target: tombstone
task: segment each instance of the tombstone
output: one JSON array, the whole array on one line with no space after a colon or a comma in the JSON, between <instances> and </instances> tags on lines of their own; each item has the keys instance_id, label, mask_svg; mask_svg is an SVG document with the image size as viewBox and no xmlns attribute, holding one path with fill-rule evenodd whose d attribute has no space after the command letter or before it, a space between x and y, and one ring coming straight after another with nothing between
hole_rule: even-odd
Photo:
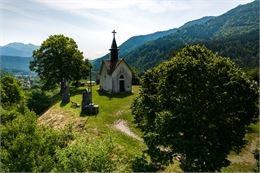
<instances>
[{"instance_id":1,"label":"tombstone","mask_svg":"<svg viewBox=\"0 0 260 173\"><path fill-rule=\"evenodd\" d=\"M90 89L86 89L88 90L84 91L82 97L83 95L82 100L82 113L87 114L97 114L99 111L99 106L94 104L92 104L92 93Z\"/></svg>"},{"instance_id":2,"label":"tombstone","mask_svg":"<svg viewBox=\"0 0 260 173\"><path fill-rule=\"evenodd\" d=\"M91 103L92 99L92 94L90 90L88 89L86 89L83 93L82 104L83 106L88 105Z\"/></svg>"},{"instance_id":3,"label":"tombstone","mask_svg":"<svg viewBox=\"0 0 260 173\"><path fill-rule=\"evenodd\" d=\"M62 101L62 103L69 103L70 102L70 98L69 87L67 80L63 80L61 86Z\"/></svg>"}]
</instances>

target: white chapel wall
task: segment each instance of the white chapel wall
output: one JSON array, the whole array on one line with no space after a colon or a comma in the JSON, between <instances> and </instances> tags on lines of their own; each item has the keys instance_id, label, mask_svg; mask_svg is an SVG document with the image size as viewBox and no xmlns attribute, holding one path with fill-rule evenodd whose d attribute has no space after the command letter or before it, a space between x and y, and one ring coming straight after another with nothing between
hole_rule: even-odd
<instances>
[{"instance_id":1,"label":"white chapel wall","mask_svg":"<svg viewBox=\"0 0 260 173\"><path fill-rule=\"evenodd\" d=\"M124 76L125 84L125 91L130 92L132 91L132 74L130 70L127 65L123 62L121 62L117 68L115 70L112 75L112 80L113 92L118 92L120 91L119 84L119 79L122 74Z\"/></svg>"}]
</instances>

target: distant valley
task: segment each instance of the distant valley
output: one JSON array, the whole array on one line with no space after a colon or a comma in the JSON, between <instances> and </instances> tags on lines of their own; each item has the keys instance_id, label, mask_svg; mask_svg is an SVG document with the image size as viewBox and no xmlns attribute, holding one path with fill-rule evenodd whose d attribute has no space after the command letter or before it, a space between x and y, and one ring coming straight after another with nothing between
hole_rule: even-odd
<instances>
[{"instance_id":1,"label":"distant valley","mask_svg":"<svg viewBox=\"0 0 260 173\"><path fill-rule=\"evenodd\" d=\"M16 43L11 43L0 47L0 54L1 70L14 74L26 74L30 73L29 66L29 64L32 59L32 52L39 47L40 46L38 46L31 44L26 44L20 43L14 42Z\"/></svg>"}]
</instances>

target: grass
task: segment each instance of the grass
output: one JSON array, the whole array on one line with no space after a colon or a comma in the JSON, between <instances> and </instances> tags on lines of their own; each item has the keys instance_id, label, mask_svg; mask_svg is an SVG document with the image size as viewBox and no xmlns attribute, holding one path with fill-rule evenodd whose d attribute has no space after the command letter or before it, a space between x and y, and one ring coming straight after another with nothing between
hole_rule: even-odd
<instances>
[{"instance_id":1,"label":"grass","mask_svg":"<svg viewBox=\"0 0 260 173\"><path fill-rule=\"evenodd\" d=\"M241 151L239 154L232 152L229 154L228 159L229 161L230 159L231 163L228 167L222 168L221 172L255 172L256 165L256 161L254 157L254 152L256 148L260 149L259 144L259 122L250 125L247 130L247 134L245 136L246 145Z\"/></svg>"},{"instance_id":2,"label":"grass","mask_svg":"<svg viewBox=\"0 0 260 173\"><path fill-rule=\"evenodd\" d=\"M62 128L69 124L72 124L76 130L81 135L87 138L91 138L94 140L97 138L103 138L110 137L120 151L124 154L123 158L127 161L133 159L137 156L141 155L143 150L146 149L146 145L144 143L126 135L113 127L114 123L118 120L125 120L131 130L139 136L141 135L141 131L136 128L133 122L134 118L132 114L130 108L133 100L137 95L139 91L139 86L133 86L133 94L113 94L103 93L98 91L98 86L93 86L93 103L99 105L99 111L98 115L94 116L81 116L81 107L76 108L72 106L71 102L65 105L61 104L61 101L59 100L46 112L39 118L39 123L51 127L58 128ZM82 97L82 93L86 88L81 87L76 89L72 88L70 92L71 92L71 96L70 101L78 103L81 105ZM79 126L84 126L84 130L76 128Z\"/></svg>"},{"instance_id":3,"label":"grass","mask_svg":"<svg viewBox=\"0 0 260 173\"><path fill-rule=\"evenodd\" d=\"M117 147L119 153L121 153L120 157L122 157L122 166L127 168L122 170L132 171L130 167L130 160L142 154L142 151L146 149L146 145L144 143L126 135L113 127L114 123L118 120L125 120L131 130L139 136L143 133L137 128L133 122L134 118L130 108L134 98L138 95L139 90L139 86L133 86L133 94L114 94L114 95L103 93L98 91L98 86L93 86L93 102L99 105L99 114L95 116L81 116L81 107L77 108L73 108L71 103L64 105L62 105L59 99L54 104L44 115L39 118L39 123L48 126L56 128L62 128L71 123L80 136L95 140L97 138L111 138ZM259 123L249 125L249 127L245 139L247 141L247 145L242 150L239 154L231 152L227 158L232 162L228 167L222 168L221 172L253 172L256 167L256 161L253 155L254 150L258 147L259 149ZM80 87L79 89L71 88L71 101L81 104L82 98L82 93L86 88ZM164 172L181 172L178 161L165 168ZM78 128L83 126L83 128Z\"/></svg>"}]
</instances>

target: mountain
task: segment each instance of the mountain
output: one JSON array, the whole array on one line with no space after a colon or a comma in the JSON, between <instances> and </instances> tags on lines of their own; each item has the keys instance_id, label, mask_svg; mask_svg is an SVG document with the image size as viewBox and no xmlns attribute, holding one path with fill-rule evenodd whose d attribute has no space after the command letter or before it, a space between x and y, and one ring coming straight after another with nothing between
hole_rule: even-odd
<instances>
[{"instance_id":1,"label":"mountain","mask_svg":"<svg viewBox=\"0 0 260 173\"><path fill-rule=\"evenodd\" d=\"M26 57L12 56L0 55L0 60L1 64L0 69L13 74L22 73L26 74L30 73L29 65L31 60L32 62L32 57Z\"/></svg>"},{"instance_id":2,"label":"mountain","mask_svg":"<svg viewBox=\"0 0 260 173\"><path fill-rule=\"evenodd\" d=\"M157 39L171 34L175 33L178 29L175 28L164 31L160 31L153 33L145 35L134 36L130 38L121 45L119 47L119 57L123 57L127 54L129 53L136 48L137 48L147 42L156 40ZM194 25L204 23L213 18L215 18L212 16L207 16L200 19L188 22L182 26L185 27ZM102 60L109 59L109 54L106 54L105 56L92 60L93 70L95 71L99 70L99 68L102 62Z\"/></svg>"},{"instance_id":3,"label":"mountain","mask_svg":"<svg viewBox=\"0 0 260 173\"><path fill-rule=\"evenodd\" d=\"M206 16L204 17L203 17L199 19L191 21L190 21L186 23L182 26L179 28L181 29L193 26L194 25L198 25L203 24L216 17L212 16Z\"/></svg>"},{"instance_id":4,"label":"mountain","mask_svg":"<svg viewBox=\"0 0 260 173\"><path fill-rule=\"evenodd\" d=\"M229 57L242 67L258 67L259 58L259 5L259 1L257 0L244 5L241 5L219 16L215 17L211 16L188 22L179 28L174 30L174 32L163 36L156 39L145 42L142 44L137 46L123 56L130 66L137 68L141 72L157 65L173 56L174 52L188 44L201 44L214 51L219 53L222 56Z\"/></svg>"},{"instance_id":5,"label":"mountain","mask_svg":"<svg viewBox=\"0 0 260 173\"><path fill-rule=\"evenodd\" d=\"M32 44L15 43L11 43L0 47L0 60L1 64L0 69L14 74L21 73L30 73L29 66L30 61L32 61L32 51L40 47Z\"/></svg>"},{"instance_id":6,"label":"mountain","mask_svg":"<svg viewBox=\"0 0 260 173\"><path fill-rule=\"evenodd\" d=\"M27 57L31 57L32 55L33 50L38 49L36 48L40 47L32 44L26 44L14 42L15 43L6 44L8 45L2 46L0 48L0 55L11 56Z\"/></svg>"}]
</instances>

